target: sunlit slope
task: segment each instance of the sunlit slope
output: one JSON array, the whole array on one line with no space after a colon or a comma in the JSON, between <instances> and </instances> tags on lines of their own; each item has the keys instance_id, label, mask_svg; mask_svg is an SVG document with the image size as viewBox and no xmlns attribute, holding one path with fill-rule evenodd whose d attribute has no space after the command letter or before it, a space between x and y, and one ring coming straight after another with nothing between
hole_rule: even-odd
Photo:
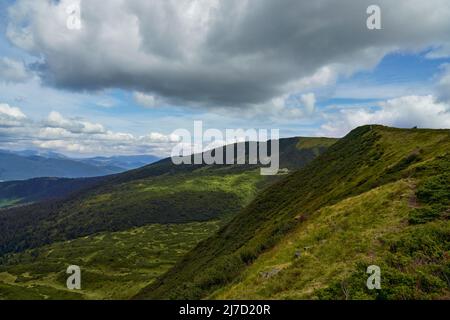
<instances>
[{"instance_id":1,"label":"sunlit slope","mask_svg":"<svg viewBox=\"0 0 450 320\"><path fill-rule=\"evenodd\" d=\"M229 299L368 299L375 298L406 299L441 298L450 297L450 289L446 277L450 271L447 253L450 249L450 222L441 218L425 224L412 224L408 222L416 211L414 180L407 179L391 183L319 210L280 240L275 247L260 255L245 271L240 279L213 294L208 298ZM368 276L365 269L372 264L380 267L382 272L382 290L368 290L366 283Z\"/></svg>"},{"instance_id":2,"label":"sunlit slope","mask_svg":"<svg viewBox=\"0 0 450 320\"><path fill-rule=\"evenodd\" d=\"M373 203L378 203L377 191L382 199L386 193L392 193L392 197L388 196L383 206L397 213L381 222L390 225L389 219L405 225L420 223L425 230L429 224L443 224L436 227L440 232L419 232L412 228L408 231L412 239L436 235L434 240L441 245L436 254L444 257L448 250L447 243L441 241L443 235L449 236L446 217L448 205L450 130L397 129L378 126L365 126L356 129L333 145L323 154L303 169L289 176L266 190L214 236L202 242L179 263L160 279L139 293L135 298L204 298L225 295L241 297L240 293L233 294L234 285L239 286L239 282L244 279L247 271L263 259L261 255L269 252L283 241L299 232L311 232L307 230L298 231L319 212L324 216L327 209L343 205L342 201L367 193L374 196ZM334 286L347 275L362 271L350 263L357 261L355 257L343 271L335 272L335 276L313 285L306 280L304 286L297 287L298 293L288 292L286 296L305 297L319 294L314 290L322 288L321 298L342 298L340 294L333 291ZM397 206L404 208L405 204L395 202L404 193L413 192L415 184L420 185L428 182L432 186L425 190L431 195L421 200L424 207L415 209L412 214L409 209L397 210ZM369 230L362 224L355 227L354 234L342 234L351 245L352 237L371 238ZM285 282L284 288L260 295L267 298L281 296L288 286ZM446 261L439 260L439 265L447 276ZM355 251L369 247L365 244L355 244ZM436 191L427 179L436 179ZM247 293L252 297L260 294L258 287L254 293ZM334 264L329 261L331 269L340 263L338 259ZM328 241L329 236L325 234L320 240ZM405 248L407 258L414 256ZM394 258L400 257L401 253L393 252ZM367 209L367 215L378 214ZM377 263L389 264L383 259ZM333 256L323 258L334 260ZM368 205L363 200L361 206ZM409 189L403 184L412 185Z\"/></svg>"}]
</instances>

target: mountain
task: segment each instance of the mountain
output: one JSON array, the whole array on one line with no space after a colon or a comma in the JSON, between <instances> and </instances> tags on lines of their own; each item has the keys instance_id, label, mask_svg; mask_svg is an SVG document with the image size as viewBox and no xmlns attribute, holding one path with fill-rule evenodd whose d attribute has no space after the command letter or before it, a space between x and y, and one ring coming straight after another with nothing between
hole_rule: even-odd
<instances>
[{"instance_id":1,"label":"mountain","mask_svg":"<svg viewBox=\"0 0 450 320\"><path fill-rule=\"evenodd\" d=\"M54 157L46 157L38 155L34 155L27 153L21 155L6 151L0 151L0 180L6 181L9 180L23 180L38 177L64 177L68 178L81 177L89 177L106 175L124 171L120 168L111 166L102 166L86 163L76 160L65 158L60 156Z\"/></svg>"},{"instance_id":2,"label":"mountain","mask_svg":"<svg viewBox=\"0 0 450 320\"><path fill-rule=\"evenodd\" d=\"M158 161L157 157L144 155L127 156L102 157L79 159L72 159L58 153L27 150L14 152L8 151L0 151L0 181L23 180L40 177L51 177L72 178L101 176L113 174L140 167Z\"/></svg>"},{"instance_id":3,"label":"mountain","mask_svg":"<svg viewBox=\"0 0 450 320\"><path fill-rule=\"evenodd\" d=\"M79 161L101 167L115 167L120 168L120 172L137 168L153 163L161 159L151 155L132 155L130 156L122 156L100 157L89 158L83 159L79 159Z\"/></svg>"},{"instance_id":4,"label":"mountain","mask_svg":"<svg viewBox=\"0 0 450 320\"><path fill-rule=\"evenodd\" d=\"M134 170L130 170L121 174L105 176L104 179L99 177L79 179L49 178L38 178L22 181L11 181L0 183L0 208L20 204L53 199L63 198L74 192L95 184L99 181L105 180L104 185L120 184L140 179L161 176L167 174L174 175L178 175L198 170L210 166L200 165L173 165L171 158L167 158L142 167ZM336 141L336 139L328 138L301 138L280 139L280 164L281 168L290 169L297 169L313 159L319 154ZM93 164L99 161L108 161L113 158L118 161L137 164L146 160L150 161L156 159L151 156L120 156L109 158L99 158L85 159ZM225 170L228 172L249 171L258 169L260 165L240 165L238 166L225 166ZM214 170L224 171L224 166L214 166ZM245 149L248 150L248 142Z\"/></svg>"},{"instance_id":5,"label":"mountain","mask_svg":"<svg viewBox=\"0 0 450 320\"><path fill-rule=\"evenodd\" d=\"M0 183L0 208L29 203L63 198L94 185L110 177L108 176L100 176L102 177L82 178L73 179L69 178L37 178L21 181L9 181Z\"/></svg>"},{"instance_id":6,"label":"mountain","mask_svg":"<svg viewBox=\"0 0 450 320\"><path fill-rule=\"evenodd\" d=\"M268 187L215 234L201 242L171 269L137 294L135 299L393 299L448 299L450 295L450 208L450 130L400 129L371 125L357 128L303 168ZM366 285L367 269L371 264L381 268L381 290L369 290Z\"/></svg>"},{"instance_id":7,"label":"mountain","mask_svg":"<svg viewBox=\"0 0 450 320\"><path fill-rule=\"evenodd\" d=\"M14 154L26 157L39 156L39 157L57 159L70 159L66 156L52 151L44 150L29 150L9 151L5 151L3 150L2 152L14 153Z\"/></svg>"},{"instance_id":8,"label":"mountain","mask_svg":"<svg viewBox=\"0 0 450 320\"><path fill-rule=\"evenodd\" d=\"M262 190L284 178L287 172L302 168L335 143L337 139L301 138L280 139L280 166L283 170L276 176L260 176L260 165L174 165L171 159L165 159L141 168L102 178L98 181L86 180L89 185L79 187L77 191L57 199L0 210L0 298L10 299L19 297L26 298L130 298L171 267L199 242L214 233L242 209ZM68 262L82 266L85 290L80 295L67 291L64 286L65 269ZM20 196L40 198L33 187ZM76 183L80 179L57 181L62 189L68 183ZM24 269L30 277L23 277Z\"/></svg>"}]
</instances>

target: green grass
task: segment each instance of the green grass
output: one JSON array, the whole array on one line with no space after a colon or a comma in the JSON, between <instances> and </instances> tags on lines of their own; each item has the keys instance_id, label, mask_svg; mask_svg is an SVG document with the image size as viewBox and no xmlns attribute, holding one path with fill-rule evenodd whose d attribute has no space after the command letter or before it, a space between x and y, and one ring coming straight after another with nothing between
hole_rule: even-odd
<instances>
[{"instance_id":1,"label":"green grass","mask_svg":"<svg viewBox=\"0 0 450 320\"><path fill-rule=\"evenodd\" d=\"M201 240L209 236L217 230L222 222L216 221L209 222L168 225L151 225L113 233L108 232L68 241L55 243L50 245L3 257L0 266L0 299L126 299L131 297L143 287L151 283L155 278L166 271ZM65 288L66 277L65 270L70 265L77 265L81 266L82 290L71 291Z\"/></svg>"},{"instance_id":2,"label":"green grass","mask_svg":"<svg viewBox=\"0 0 450 320\"><path fill-rule=\"evenodd\" d=\"M313 216L322 209L336 205L345 200L405 179L410 179L419 185L428 178L450 171L450 160L448 152L450 148L450 130L413 130L389 128L380 126L365 126L356 129L334 144L323 154L304 168L288 176L264 191L227 225L211 238L201 243L172 269L147 288L141 291L135 298L161 299L206 298L216 291L237 281L242 275L261 255L270 250L295 229ZM358 239L358 235L347 235L350 242L353 238ZM390 201L386 201L385 207L394 206ZM404 217L406 225L412 216ZM357 242L352 244L358 249L361 245ZM205 270L200 274L195 272L200 269ZM363 228L357 232L366 232ZM322 239L327 240L327 234Z\"/></svg>"},{"instance_id":3,"label":"green grass","mask_svg":"<svg viewBox=\"0 0 450 320\"><path fill-rule=\"evenodd\" d=\"M276 246L259 256L235 282L219 290L208 298L223 299L366 299L383 298L387 299L442 298L450 296L450 288L446 278L450 276L449 270L450 262L444 256L450 252L450 223L443 221L436 221L426 227L407 225L408 217L416 209L410 206L410 200L414 195L413 180L401 180L394 183L385 185L355 197L351 197L334 205L321 209L278 242ZM382 273L382 290L371 291L366 288L366 281L368 276L365 272L368 265L380 265ZM424 282L424 278L436 286L429 290ZM273 275L268 277L271 271Z\"/></svg>"},{"instance_id":4,"label":"green grass","mask_svg":"<svg viewBox=\"0 0 450 320\"><path fill-rule=\"evenodd\" d=\"M192 174L185 174L181 175L156 177L134 181L117 185L106 191L106 193L101 193L88 198L80 204L84 206L99 210L106 205L116 207L129 206L131 201L139 202L156 198L172 194L187 192L219 192L235 194L241 203L246 204L253 198L257 191L256 184L262 179L257 170L235 174L209 174L209 172Z\"/></svg>"},{"instance_id":5,"label":"green grass","mask_svg":"<svg viewBox=\"0 0 450 320\"><path fill-rule=\"evenodd\" d=\"M320 150L322 148L328 148L334 144L335 142L336 144L337 139L331 138L322 137L312 138L311 137L305 138L300 137L298 142L296 146L299 149L312 149L315 154L318 155L321 153Z\"/></svg>"},{"instance_id":6,"label":"green grass","mask_svg":"<svg viewBox=\"0 0 450 320\"><path fill-rule=\"evenodd\" d=\"M104 231L119 231L155 223L185 223L197 221L207 221L232 216L252 200L261 187L259 185L263 178L256 169L247 172L231 173L221 171L186 173L174 175L165 175L130 181L125 183L106 185L65 201L53 203L37 203L33 206L19 208L15 211L6 211L0 217L0 253L15 252L30 248L37 247L57 241L64 241Z\"/></svg>"}]
</instances>

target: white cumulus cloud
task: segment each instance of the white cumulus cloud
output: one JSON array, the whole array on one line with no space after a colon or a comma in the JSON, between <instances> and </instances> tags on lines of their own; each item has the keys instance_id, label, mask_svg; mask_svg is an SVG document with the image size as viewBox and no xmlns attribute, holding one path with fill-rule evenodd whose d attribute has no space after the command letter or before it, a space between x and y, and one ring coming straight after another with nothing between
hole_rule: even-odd
<instances>
[{"instance_id":1,"label":"white cumulus cloud","mask_svg":"<svg viewBox=\"0 0 450 320\"><path fill-rule=\"evenodd\" d=\"M22 126L26 118L25 114L18 108L16 107L12 107L7 104L0 104L0 127L15 127Z\"/></svg>"},{"instance_id":2,"label":"white cumulus cloud","mask_svg":"<svg viewBox=\"0 0 450 320\"><path fill-rule=\"evenodd\" d=\"M321 126L318 134L332 136L343 136L351 130L359 126L369 124L378 124L395 127L408 128L416 127L427 128L450 128L450 105L444 102L440 102L433 95L417 96L411 95L392 99L379 103L376 109L363 108L347 109L342 109L335 113L325 115L327 122Z\"/></svg>"},{"instance_id":3,"label":"white cumulus cloud","mask_svg":"<svg viewBox=\"0 0 450 320\"><path fill-rule=\"evenodd\" d=\"M45 123L47 126L55 128L62 128L73 133L85 133L92 134L105 133L105 129L103 125L82 120L74 119L68 119L64 117L58 112L52 111L49 115L47 120Z\"/></svg>"}]
</instances>

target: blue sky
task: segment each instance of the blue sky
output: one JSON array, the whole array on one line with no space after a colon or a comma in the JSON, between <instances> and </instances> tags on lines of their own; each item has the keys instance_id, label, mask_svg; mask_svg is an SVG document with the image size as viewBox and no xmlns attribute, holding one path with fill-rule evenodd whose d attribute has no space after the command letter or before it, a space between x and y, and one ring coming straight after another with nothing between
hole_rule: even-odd
<instances>
[{"instance_id":1,"label":"blue sky","mask_svg":"<svg viewBox=\"0 0 450 320\"><path fill-rule=\"evenodd\" d=\"M165 11L150 22L144 19L162 8L156 4L147 6L141 1L131 1L139 10L134 16L140 23L138 31L124 20L120 28L106 19L94 20L91 16L95 6L81 2L81 12L90 12L91 21L85 21L81 31L55 30L54 24L59 23L69 0L53 3L42 0L39 4L25 0L1 2L0 8L0 72L0 149L45 148L71 155L150 153L166 156L174 142L169 135L177 128L192 129L193 120L203 120L204 126L223 130L230 128L279 128L282 136L342 136L354 127L371 120L388 125L414 125L432 127L447 127L450 122L446 97L450 59L446 52L449 39L439 34L447 32L446 15L449 11L438 7L446 2L436 0L422 10L443 12L441 27L439 21L423 22L423 28L429 28L429 34L404 26L412 36L404 39L403 24L391 30L378 30L379 34L369 33L361 27L361 37L344 28L355 28L352 21L345 25L318 16L317 20L325 31L343 27L341 33L349 33L347 46L341 49L341 43L328 39L321 51L331 52L317 54L315 46L296 46L291 48L278 40L259 39L259 34L249 33L244 42L242 33L230 34L231 27L206 19L199 30L196 23L211 15L203 1L186 2L196 21L186 20L186 11L176 12L174 18L183 28L177 34L160 27L167 21L159 19ZM287 43L305 27L300 24L283 28ZM134 8L111 7L105 9L104 16L120 15ZM248 13L242 12L245 30L249 29L248 23L262 23ZM326 39L331 31L322 34L301 34L311 43L311 38ZM105 30L105 25L115 32L96 35L97 30ZM137 31L140 44L134 48L133 36ZM179 34L191 29L197 31L182 38ZM23 44L24 34L32 38L31 44ZM267 45L274 45L274 52L267 53ZM259 3L262 16L266 8ZM235 23L232 27L238 30L241 26ZM267 13L273 4L267 3ZM373 44L367 38L373 37Z\"/></svg>"}]
</instances>

